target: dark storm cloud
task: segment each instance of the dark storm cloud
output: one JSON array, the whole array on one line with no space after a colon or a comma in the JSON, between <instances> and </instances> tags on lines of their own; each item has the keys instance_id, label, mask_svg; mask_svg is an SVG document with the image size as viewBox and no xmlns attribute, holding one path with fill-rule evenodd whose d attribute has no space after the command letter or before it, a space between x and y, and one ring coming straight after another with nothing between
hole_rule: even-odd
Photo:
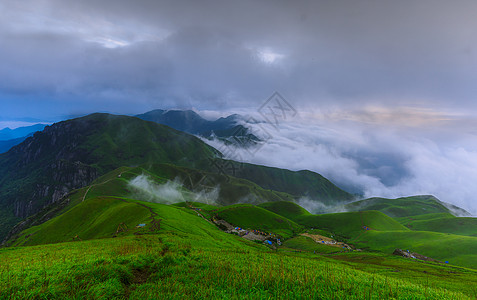
<instances>
[{"instance_id":1,"label":"dark storm cloud","mask_svg":"<svg viewBox=\"0 0 477 300\"><path fill-rule=\"evenodd\" d=\"M81 108L84 100L96 105L90 109L126 112L132 108L146 109L159 106L229 108L249 105L278 89L296 99L298 105L307 103L327 105L331 102L344 105L370 103L385 105L407 104L436 105L450 109L475 108L477 53L477 19L474 15L477 5L471 1L403 1L151 1L3 1L0 7L5 13L0 26L1 57L0 76L0 94L3 102L12 99L19 103L33 103L38 97L59 103L69 101L73 110Z\"/></svg>"}]
</instances>

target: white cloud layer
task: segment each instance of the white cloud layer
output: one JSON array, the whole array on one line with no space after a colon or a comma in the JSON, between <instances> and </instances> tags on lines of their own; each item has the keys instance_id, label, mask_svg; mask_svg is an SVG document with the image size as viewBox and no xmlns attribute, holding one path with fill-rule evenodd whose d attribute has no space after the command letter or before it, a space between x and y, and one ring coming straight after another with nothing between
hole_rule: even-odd
<instances>
[{"instance_id":1,"label":"white cloud layer","mask_svg":"<svg viewBox=\"0 0 477 300\"><path fill-rule=\"evenodd\" d=\"M389 120L382 120L372 112L366 112L367 118L375 121L363 122L363 111L347 112L348 118L343 118L343 113L326 114L309 112L280 123L278 130L266 123L256 124L248 124L257 134L264 129L273 137L255 148L246 150L237 148L227 152L231 159L240 159L247 162L295 170L308 169L319 173L333 181L337 185L349 191L362 193L364 197L380 196L393 198L397 197L424 194L431 194L442 200L464 208L477 216L477 147L477 138L470 125L461 124L467 120L452 116L451 120L439 117L416 123L410 122L420 116L425 119L428 113L419 113L418 109L410 116L406 116L402 109L388 110ZM217 141L208 142L222 150L224 146ZM401 124L394 123L396 118L401 120ZM468 129L458 131L455 127Z\"/></svg>"}]
</instances>

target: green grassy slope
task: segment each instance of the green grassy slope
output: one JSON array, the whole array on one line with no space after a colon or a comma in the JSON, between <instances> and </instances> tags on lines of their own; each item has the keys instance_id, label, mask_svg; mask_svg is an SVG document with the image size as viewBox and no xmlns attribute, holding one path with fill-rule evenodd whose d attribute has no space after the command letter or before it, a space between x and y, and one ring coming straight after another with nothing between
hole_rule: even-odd
<instances>
[{"instance_id":1,"label":"green grassy slope","mask_svg":"<svg viewBox=\"0 0 477 300\"><path fill-rule=\"evenodd\" d=\"M146 164L138 167L130 168L122 168L113 171L93 182L86 196L87 198L102 195L108 195L126 197L137 197L128 187L128 182L139 175L145 175L158 186L169 181L175 181L180 183L184 198L184 200L193 201L197 193L206 193L216 188L217 190L217 199L210 199L210 201L216 201L218 204L225 205L246 201L252 203L260 203L266 201L280 201L292 199L291 195L281 192L266 190L255 184L247 180L232 177L169 164ZM121 177L117 176L121 173ZM211 182L213 186L209 185Z\"/></svg>"},{"instance_id":2,"label":"green grassy slope","mask_svg":"<svg viewBox=\"0 0 477 300\"><path fill-rule=\"evenodd\" d=\"M145 121L132 117L103 114L94 114L84 117L57 123L47 127L13 148L6 153L0 154L0 209L9 212L2 223L10 224L16 216L22 218L30 215L38 211L50 202L53 195L61 194L68 190L81 187L89 183L97 177L120 166L128 166L151 162L167 162L194 167L209 167L208 159L215 156L215 150L195 137L156 123ZM0 231L0 241L10 228L4 226Z\"/></svg>"},{"instance_id":3,"label":"green grassy slope","mask_svg":"<svg viewBox=\"0 0 477 300\"><path fill-rule=\"evenodd\" d=\"M197 200L203 202L224 205L245 201L259 203L263 201L280 201L293 198L292 196L281 192L266 190L249 181L228 176L215 174L188 168L165 164L147 164L137 167L122 167L112 171L98 178L90 185L72 192L61 202L46 208L23 222L14 229L17 233L31 226L39 225L45 221L64 212L85 200L105 195L109 196L142 200L147 200L162 203L168 203L168 199L158 197L143 199L144 194L136 192L128 186L129 181L140 175L145 175L157 187L171 180L184 183L179 187L184 201L192 202ZM204 176L213 181L215 186L209 186L210 181L201 180ZM217 190L217 194L213 197L206 193Z\"/></svg>"},{"instance_id":4,"label":"green grassy slope","mask_svg":"<svg viewBox=\"0 0 477 300\"><path fill-rule=\"evenodd\" d=\"M301 236L297 236L287 240L283 244L284 251L288 250L285 248L295 249L301 251L306 251L316 253L324 253L326 254L339 252L343 249L335 247L315 242L309 237Z\"/></svg>"},{"instance_id":5,"label":"green grassy slope","mask_svg":"<svg viewBox=\"0 0 477 300\"><path fill-rule=\"evenodd\" d=\"M241 227L245 229L254 229L277 234L285 238L289 238L302 229L300 226L284 217L257 206L246 204L239 204L235 205L232 205L210 211L209 213L221 219L225 220L233 225Z\"/></svg>"},{"instance_id":6,"label":"green grassy slope","mask_svg":"<svg viewBox=\"0 0 477 300\"><path fill-rule=\"evenodd\" d=\"M295 196L309 195L326 202L349 200L352 196L334 185L321 175L307 171L296 172L247 164L241 164L219 159L220 154L214 149L195 137L162 125L132 117L103 114L93 114L88 116L61 122L46 127L44 131L37 133L6 153L0 154L0 210L8 212L1 216L0 241L15 222L22 218L28 217L54 202L68 191L85 186L98 177L121 166L135 166L147 164L166 163L203 170L214 174L206 177L209 185L229 185L221 192L230 191L222 197L227 200L230 195L242 195L248 202L247 194L253 188L252 202L263 197L267 201L292 200ZM203 173L185 172L176 168L173 172L194 177L190 184L195 184L203 178ZM222 172L230 172L236 175L230 184L227 177L217 175ZM229 166L219 170L216 164L229 163L235 167L235 173Z\"/></svg>"},{"instance_id":7,"label":"green grassy slope","mask_svg":"<svg viewBox=\"0 0 477 300\"><path fill-rule=\"evenodd\" d=\"M257 205L277 214L286 217L286 218L293 219L299 216L302 216L311 215L309 212L297 204L292 202L286 201L279 201L275 202L267 202Z\"/></svg>"},{"instance_id":8,"label":"green grassy slope","mask_svg":"<svg viewBox=\"0 0 477 300\"><path fill-rule=\"evenodd\" d=\"M428 231L454 234L477 237L477 218L467 217L456 217L450 214L444 214L433 214L418 216L400 218L396 219L402 224L412 230L419 231Z\"/></svg>"},{"instance_id":9,"label":"green grassy slope","mask_svg":"<svg viewBox=\"0 0 477 300\"><path fill-rule=\"evenodd\" d=\"M325 257L306 252L296 253L285 251L272 252L264 246L249 242L233 235L224 234L202 219L173 206L158 205L156 211L169 226L154 234L14 248L0 249L0 298L69 299L168 299L172 298L191 299L275 298L290 299L302 298L323 299L438 299L472 299L476 297L477 272L467 269L414 262L397 257L360 253ZM166 222L168 215L170 222Z\"/></svg>"},{"instance_id":10,"label":"green grassy slope","mask_svg":"<svg viewBox=\"0 0 477 300\"><path fill-rule=\"evenodd\" d=\"M417 215L405 217L395 217L394 219L403 224L404 225L412 221L424 221L434 219L441 219L456 218L455 216L450 213L431 213L427 214Z\"/></svg>"},{"instance_id":11,"label":"green grassy slope","mask_svg":"<svg viewBox=\"0 0 477 300\"><path fill-rule=\"evenodd\" d=\"M395 220L378 211L365 211L361 212L355 212L332 214L301 216L291 219L300 224L309 227L324 229L335 234L339 238L343 239L359 248L382 251L390 254L397 248L407 249L438 260L447 260L456 265L464 266L477 267L477 237L426 231L412 231ZM456 233L473 233L476 227L471 224L457 225L460 219L469 219L465 218L448 217L443 219L432 219L416 221L418 225L428 228L434 226L435 231L445 229L449 232L453 232L452 226L456 225ZM365 230L362 226L367 226L370 230ZM431 214L435 217L443 214ZM425 214L419 218L426 219Z\"/></svg>"},{"instance_id":12,"label":"green grassy slope","mask_svg":"<svg viewBox=\"0 0 477 300\"><path fill-rule=\"evenodd\" d=\"M405 227L390 217L378 211L364 211L362 212L352 212L317 215L311 215L299 216L292 219L297 223L309 227L323 229L334 233L344 238L348 239L356 237L369 230L362 227L366 226L373 231L410 231Z\"/></svg>"},{"instance_id":13,"label":"green grassy slope","mask_svg":"<svg viewBox=\"0 0 477 300\"><path fill-rule=\"evenodd\" d=\"M275 297L292 298L296 296L323 299L331 297L347 299L388 298L421 299L470 299L476 295L472 288L477 282L477 272L450 266L415 262L397 257L364 253L333 256L336 248L321 248L309 239L299 236L285 241L284 247L275 252L264 246L221 231L183 204L167 205L115 197L99 196L100 193L122 192L114 189L115 185L135 176L142 168L123 168L99 178L84 198L84 189L75 193L66 212L38 226L25 231L17 243L30 245L47 242L69 241L69 243L0 249L0 297L35 298L91 298L95 299L140 298L221 298L248 297L252 298ZM323 222L355 237L354 242L387 252L397 245L406 246L410 239L423 242L409 249L431 256L424 252L429 244L431 250L446 251L454 265L473 258L471 250L457 254L444 247L455 243L472 250L472 240L444 234L416 232L410 231L384 214L376 211L313 216L284 201L271 205L279 208L294 207L299 214L295 219L318 223ZM217 214L235 225L279 233L297 232L302 228L294 222L261 207L250 205L236 205L221 207L195 204L211 215ZM115 233L117 223L126 222L130 230L121 233L114 239L107 238ZM151 217L160 221L160 230L151 231ZM357 232L342 230L342 222L348 222L349 227L359 226ZM136 223L147 223L143 229L132 229ZM361 220L373 230L366 231L361 228ZM71 235L78 235L84 241L72 241ZM327 258L312 252L331 255ZM292 249L298 249L303 252L297 253Z\"/></svg>"},{"instance_id":14,"label":"green grassy slope","mask_svg":"<svg viewBox=\"0 0 477 300\"><path fill-rule=\"evenodd\" d=\"M352 200L354 196L339 188L324 177L319 174L310 171L304 170L296 172L284 169L254 165L245 163L234 163L236 171L234 176L254 182L264 188L288 193L295 196L302 196L306 195L311 198L327 204L333 204Z\"/></svg>"},{"instance_id":15,"label":"green grassy slope","mask_svg":"<svg viewBox=\"0 0 477 300\"><path fill-rule=\"evenodd\" d=\"M231 176L226 176L222 174L218 174L169 164L149 164L140 166L151 174L158 177L172 179L179 179L188 190L195 191L209 190L215 188L219 188L219 203L225 205L240 202L244 202L256 204L271 201L275 201L294 200L293 196L289 194L272 190L265 189L251 181Z\"/></svg>"},{"instance_id":16,"label":"green grassy slope","mask_svg":"<svg viewBox=\"0 0 477 300\"><path fill-rule=\"evenodd\" d=\"M20 238L13 245L32 245L54 243L73 240L76 236L83 240L99 238L112 237L116 232L119 225L123 223L125 227L131 230L137 225L141 223L150 223L151 212L146 208L133 202L129 202L120 198L106 197L96 197L98 198L88 199L69 210L63 214L38 226L31 227L23 232Z\"/></svg>"},{"instance_id":17,"label":"green grassy slope","mask_svg":"<svg viewBox=\"0 0 477 300\"><path fill-rule=\"evenodd\" d=\"M386 253L391 253L397 248L406 249L442 261L449 261L451 264L464 266L473 268L477 268L477 237L473 237L433 232L419 231L384 232L376 231L369 231L350 241L358 246L382 251Z\"/></svg>"},{"instance_id":18,"label":"green grassy slope","mask_svg":"<svg viewBox=\"0 0 477 300\"><path fill-rule=\"evenodd\" d=\"M222 241L225 234L220 231L213 225L205 221L188 208L178 206L147 202L124 198L102 196L87 199L72 207L62 214L40 225L34 226L22 232L12 245L33 245L71 241L76 236L83 240L112 237L116 235L116 231L121 223L126 224L127 231L120 232L119 236L135 234L148 233L152 227L153 220L160 220L160 227L162 231L173 231L177 233L201 236L210 236L212 231L215 238ZM147 225L143 228L135 228L135 226L142 223Z\"/></svg>"},{"instance_id":19,"label":"green grassy slope","mask_svg":"<svg viewBox=\"0 0 477 300\"><path fill-rule=\"evenodd\" d=\"M405 197L396 199L376 198L372 198L354 202L345 205L345 209L349 211L356 211L377 210L382 212L391 217L402 217L419 215L423 214L440 213L452 213L443 203L433 196L413 196L411 197ZM448 204L447 205L464 214L468 213L464 210Z\"/></svg>"}]
</instances>

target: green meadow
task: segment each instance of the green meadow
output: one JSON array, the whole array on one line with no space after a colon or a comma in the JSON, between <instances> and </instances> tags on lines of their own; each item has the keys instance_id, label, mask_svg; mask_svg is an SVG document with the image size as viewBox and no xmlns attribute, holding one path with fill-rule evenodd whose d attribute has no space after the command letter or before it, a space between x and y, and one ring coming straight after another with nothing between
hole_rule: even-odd
<instances>
[{"instance_id":1,"label":"green meadow","mask_svg":"<svg viewBox=\"0 0 477 300\"><path fill-rule=\"evenodd\" d=\"M202 218L184 208L169 205L155 204L150 206L162 220L160 230L156 232L146 232L113 238L106 238L24 247L13 247L0 250L0 298L21 299L29 298L104 299L239 299L243 298L266 299L272 298L283 299L471 299L476 298L477 271L431 263L425 263L374 253L315 254L309 249L294 250L288 246L274 250L263 245L247 241L237 236L224 233Z\"/></svg>"},{"instance_id":2,"label":"green meadow","mask_svg":"<svg viewBox=\"0 0 477 300\"><path fill-rule=\"evenodd\" d=\"M282 200L283 193L256 188L245 180L223 179L225 193L238 199L245 190L256 190L256 195L279 201L265 201L256 205L219 203L215 199L199 202L197 192L183 182L174 189L181 194L181 200L170 204L159 203L169 200L162 195L141 202L145 194L132 189L128 182L140 175L145 175L156 188L172 180L200 175L196 170L166 165L151 165L117 169L97 179L92 185L72 192L59 208L49 208L28 220L31 225L9 240L10 247L0 249L0 299L275 299L477 299L477 240L473 218L456 218L447 212L435 212L409 216L391 217L380 209L316 215L292 202ZM268 245L223 232L213 221L218 219L246 229L263 231L279 236L283 244ZM395 248L407 249L448 263L428 262L391 255ZM351 250L315 242L305 234L337 239L352 246ZM424 205L432 205L432 199L426 199ZM402 205L391 201L390 206Z\"/></svg>"}]
</instances>

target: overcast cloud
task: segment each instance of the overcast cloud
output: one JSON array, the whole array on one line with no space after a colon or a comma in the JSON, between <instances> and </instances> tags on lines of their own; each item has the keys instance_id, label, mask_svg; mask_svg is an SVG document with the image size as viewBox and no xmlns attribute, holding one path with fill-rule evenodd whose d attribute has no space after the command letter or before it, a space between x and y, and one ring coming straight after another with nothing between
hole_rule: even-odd
<instances>
[{"instance_id":1,"label":"overcast cloud","mask_svg":"<svg viewBox=\"0 0 477 300\"><path fill-rule=\"evenodd\" d=\"M294 169L303 168L319 171L347 188L363 190L368 195L394 195L430 193L470 209L477 209L473 184L476 180L477 126L477 2L436 0L404 1L166 1L147 0L133 1L1 0L0 9L0 123L34 120L54 121L68 116L102 111L125 114L135 114L158 108L196 108L211 116L231 112L253 112L275 91L279 91L302 115L284 126L250 161Z\"/></svg>"},{"instance_id":2,"label":"overcast cloud","mask_svg":"<svg viewBox=\"0 0 477 300\"><path fill-rule=\"evenodd\" d=\"M348 106L360 107L364 104L375 104L394 107L399 105L439 108L451 111L475 111L477 55L477 4L473 1L170 1L87 1L31 0L23 1L5 0L0 3L0 95L2 114L12 114L18 117L37 115L42 117L98 111L110 111L120 113L137 113L158 107L167 108L229 109L249 106L265 98L273 91L278 90L294 98L297 106Z\"/></svg>"}]
</instances>

